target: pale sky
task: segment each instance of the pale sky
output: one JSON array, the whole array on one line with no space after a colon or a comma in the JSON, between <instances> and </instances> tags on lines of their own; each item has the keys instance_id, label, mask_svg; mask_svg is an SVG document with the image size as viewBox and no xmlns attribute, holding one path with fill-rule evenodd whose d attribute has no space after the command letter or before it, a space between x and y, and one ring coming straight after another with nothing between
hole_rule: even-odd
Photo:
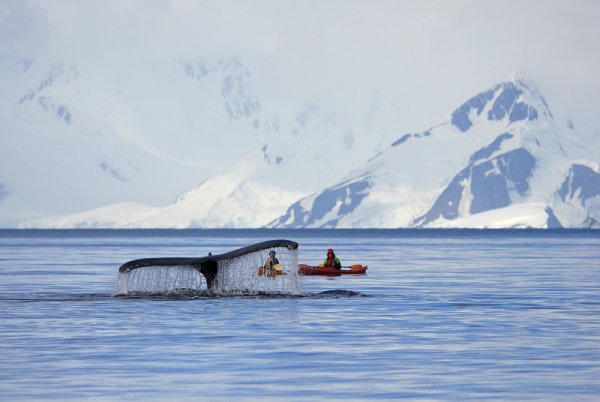
<instances>
[{"instance_id":1,"label":"pale sky","mask_svg":"<svg viewBox=\"0 0 600 402\"><path fill-rule=\"evenodd\" d=\"M516 74L535 82L557 117L572 118L577 129L600 133L600 119L597 102L600 91L600 1L588 0L426 0L422 1L384 0L225 0L205 1L183 0L0 0L0 56L13 55L77 60L94 56L121 63L129 57L166 58L220 57L235 55L250 67L257 88L284 102L288 99L317 98L350 110L371 94L378 93L395 98L399 104L405 131L422 130L443 120L466 99Z\"/></svg>"}]
</instances>

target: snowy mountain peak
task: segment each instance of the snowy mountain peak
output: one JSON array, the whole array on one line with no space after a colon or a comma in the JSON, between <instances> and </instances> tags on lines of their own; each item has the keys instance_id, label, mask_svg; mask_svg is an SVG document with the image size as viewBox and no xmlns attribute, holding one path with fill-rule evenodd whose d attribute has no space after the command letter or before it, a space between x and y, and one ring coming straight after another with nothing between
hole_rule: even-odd
<instances>
[{"instance_id":1,"label":"snowy mountain peak","mask_svg":"<svg viewBox=\"0 0 600 402\"><path fill-rule=\"evenodd\" d=\"M244 119L252 119L254 122L254 128L257 129L259 125L259 116L261 109L261 104L257 97L254 93L249 82L250 76L250 71L237 57L233 57L225 59L220 59L215 63L204 58L200 58L196 60L185 60L183 63L185 74L189 77L202 82L211 75L219 74L220 86L221 95L226 109L230 117L237 120Z\"/></svg>"},{"instance_id":2,"label":"snowy mountain peak","mask_svg":"<svg viewBox=\"0 0 600 402\"><path fill-rule=\"evenodd\" d=\"M453 112L451 118L451 123L464 133L477 123L505 121L507 125L521 121L534 121L542 116L553 118L545 100L533 84L521 79L517 78L500 84L471 98Z\"/></svg>"},{"instance_id":3,"label":"snowy mountain peak","mask_svg":"<svg viewBox=\"0 0 600 402\"><path fill-rule=\"evenodd\" d=\"M18 102L18 106L25 106L30 102L34 102L45 112L50 113L59 120L67 124L71 124L72 113L68 104L58 99L56 95L62 90L54 87L59 86L63 87L79 77L79 70L76 63L55 62L42 76L38 83L29 88L20 98Z\"/></svg>"},{"instance_id":4,"label":"snowy mountain peak","mask_svg":"<svg viewBox=\"0 0 600 402\"><path fill-rule=\"evenodd\" d=\"M580 226L586 216L593 222L590 206L600 204L599 175L590 162L574 166L554 203L547 202L560 186L562 176L572 161L584 155L594 158L592 143L581 143L584 139L556 123L545 100L532 83L517 78L500 84L469 99L452 113L451 121L434 126L422 132L405 134L337 184L294 203L282 217L271 224L276 227L543 227ZM560 206L576 199L580 217Z\"/></svg>"}]
</instances>

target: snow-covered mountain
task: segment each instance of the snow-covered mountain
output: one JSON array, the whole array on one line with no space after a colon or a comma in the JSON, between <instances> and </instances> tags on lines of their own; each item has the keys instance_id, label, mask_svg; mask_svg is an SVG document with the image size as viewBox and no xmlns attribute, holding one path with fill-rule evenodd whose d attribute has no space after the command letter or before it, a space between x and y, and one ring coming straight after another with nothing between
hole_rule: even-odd
<instances>
[{"instance_id":1,"label":"snow-covered mountain","mask_svg":"<svg viewBox=\"0 0 600 402\"><path fill-rule=\"evenodd\" d=\"M40 218L24 223L21 227L84 228L185 228L196 227L203 228L226 227L261 227L265 222L276 218L294 201L302 194L289 191L253 180L262 166L261 162L255 163L256 158L247 158L225 173L214 175L193 189L178 197L173 203L163 207L150 206L140 203L119 203L83 212L60 217Z\"/></svg>"},{"instance_id":2,"label":"snow-covered mountain","mask_svg":"<svg viewBox=\"0 0 600 402\"><path fill-rule=\"evenodd\" d=\"M405 134L392 143L390 147L373 158L364 166L355 170L337 184L294 203L283 216L270 223L271 227L560 227L594 227L598 225L598 207L600 196L600 173L597 162L600 157L600 138L578 134L571 123L563 126L556 121L545 100L532 84L517 78L498 85L470 99L454 111L448 121L419 133Z\"/></svg>"},{"instance_id":3,"label":"snow-covered mountain","mask_svg":"<svg viewBox=\"0 0 600 402\"><path fill-rule=\"evenodd\" d=\"M265 142L252 128L257 107L251 88L244 86L244 70L234 61L219 63L219 75L209 82L203 83L189 76L184 62L171 63L157 62L148 68L144 63L109 66L89 61L84 64L73 62L33 62L22 70L2 75L4 85L0 170L7 195L0 204L0 219L3 223L30 217L69 213L124 200L141 201L163 204L171 201L179 194L220 171L222 162L232 163L242 156L242 151L217 154L214 149L225 148L234 140L248 147ZM236 83L229 83L232 76L240 78ZM219 127L221 131L216 134L211 127ZM235 114L245 107L245 115ZM3 59L5 65L12 61Z\"/></svg>"},{"instance_id":4,"label":"snow-covered mountain","mask_svg":"<svg viewBox=\"0 0 600 402\"><path fill-rule=\"evenodd\" d=\"M364 113L345 114L314 102L280 104L253 82L250 70L238 58L140 61L108 66L100 62L45 62L4 58L0 62L2 121L0 159L0 225L5 226L36 227L517 227L598 227L600 137L578 133L572 123L558 123L543 97L531 84L517 78L500 84L468 100L451 114L447 121L420 132L396 136L400 125L394 121L392 104L373 97L361 109Z\"/></svg>"},{"instance_id":5,"label":"snow-covered mountain","mask_svg":"<svg viewBox=\"0 0 600 402\"><path fill-rule=\"evenodd\" d=\"M328 186L348 171L348 160L363 162L388 141L393 132L387 132L372 120L386 106L384 101L360 115L347 115L314 101L292 100L281 104L254 80L249 67L236 57L213 60L201 58L148 60L129 58L121 64L105 61L100 53L96 59L81 61L0 57L0 226L178 226L245 226L262 225L282 214L293 200ZM210 193L215 205L194 208L181 200L193 187ZM164 208L170 211L182 208L191 212L159 213L164 218L151 217L146 213ZM258 200L268 194L269 199L251 209L247 199L255 194ZM243 179L231 171L237 168L251 172ZM250 212L236 211L240 203L246 205ZM333 148L327 161L322 155ZM233 175L238 186L230 186ZM148 215L148 220L134 218Z\"/></svg>"}]
</instances>

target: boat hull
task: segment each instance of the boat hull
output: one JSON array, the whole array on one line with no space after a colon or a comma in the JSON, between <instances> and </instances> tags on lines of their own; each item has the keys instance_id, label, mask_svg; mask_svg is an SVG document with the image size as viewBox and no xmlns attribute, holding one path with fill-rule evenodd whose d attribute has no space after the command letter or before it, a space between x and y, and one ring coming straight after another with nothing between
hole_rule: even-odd
<instances>
[{"instance_id":1,"label":"boat hull","mask_svg":"<svg viewBox=\"0 0 600 402\"><path fill-rule=\"evenodd\" d=\"M258 271L258 275L263 276L273 277L282 275L284 274L282 265L281 264L277 264L272 267L259 267Z\"/></svg>"},{"instance_id":2,"label":"boat hull","mask_svg":"<svg viewBox=\"0 0 600 402\"><path fill-rule=\"evenodd\" d=\"M315 275L330 276L353 275L357 275L366 274L368 267L361 265L353 265L349 267L344 267L340 269L335 268L331 267L317 266L312 266L304 264L299 264L299 275Z\"/></svg>"}]
</instances>

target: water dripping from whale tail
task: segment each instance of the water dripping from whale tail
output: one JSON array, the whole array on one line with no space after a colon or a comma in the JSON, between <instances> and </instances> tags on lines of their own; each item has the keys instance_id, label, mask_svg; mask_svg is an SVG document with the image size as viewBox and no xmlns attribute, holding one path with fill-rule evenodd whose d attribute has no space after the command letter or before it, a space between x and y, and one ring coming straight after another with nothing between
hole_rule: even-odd
<instances>
[{"instance_id":1,"label":"water dripping from whale tail","mask_svg":"<svg viewBox=\"0 0 600 402\"><path fill-rule=\"evenodd\" d=\"M301 278L298 274L297 243L287 240L271 240L244 247L224 254L195 258L178 257L170 258L149 258L130 261L120 266L117 284L117 295L126 295L132 293L177 293L183 291L208 291L218 294L281 293L301 294ZM276 251L279 260L283 267L284 274L273 277L258 275L258 270L272 250Z\"/></svg>"}]
</instances>

